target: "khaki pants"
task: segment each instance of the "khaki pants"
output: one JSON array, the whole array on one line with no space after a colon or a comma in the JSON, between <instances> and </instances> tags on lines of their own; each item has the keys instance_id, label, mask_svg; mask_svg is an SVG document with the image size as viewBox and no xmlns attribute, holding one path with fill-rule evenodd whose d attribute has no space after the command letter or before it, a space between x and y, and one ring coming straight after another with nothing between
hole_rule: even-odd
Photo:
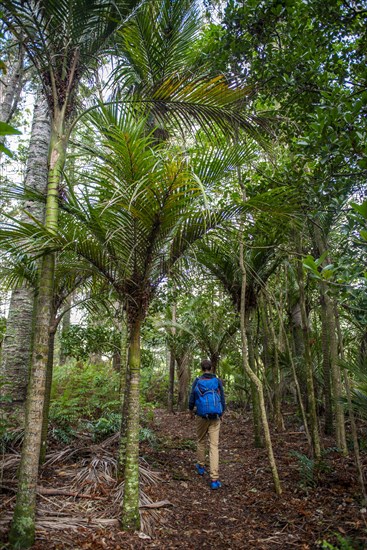
<instances>
[{"instance_id":1,"label":"khaki pants","mask_svg":"<svg viewBox=\"0 0 367 550\"><path fill-rule=\"evenodd\" d=\"M221 419L208 419L197 416L196 418L197 436L197 462L204 467L205 463L206 437L208 434L209 440L209 452L210 474L211 479L215 480L219 479L219 453L218 448Z\"/></svg>"}]
</instances>

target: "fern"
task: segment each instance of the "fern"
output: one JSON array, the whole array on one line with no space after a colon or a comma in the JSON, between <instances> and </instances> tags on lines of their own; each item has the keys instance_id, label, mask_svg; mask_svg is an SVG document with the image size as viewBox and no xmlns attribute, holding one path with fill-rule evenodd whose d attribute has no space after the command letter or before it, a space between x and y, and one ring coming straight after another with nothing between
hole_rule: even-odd
<instances>
[{"instance_id":1,"label":"fern","mask_svg":"<svg viewBox=\"0 0 367 550\"><path fill-rule=\"evenodd\" d=\"M312 488L316 486L315 473L315 460L311 459L304 454L300 453L296 451L291 451L290 454L298 459L298 463L300 476L301 480L301 485L305 487Z\"/></svg>"}]
</instances>

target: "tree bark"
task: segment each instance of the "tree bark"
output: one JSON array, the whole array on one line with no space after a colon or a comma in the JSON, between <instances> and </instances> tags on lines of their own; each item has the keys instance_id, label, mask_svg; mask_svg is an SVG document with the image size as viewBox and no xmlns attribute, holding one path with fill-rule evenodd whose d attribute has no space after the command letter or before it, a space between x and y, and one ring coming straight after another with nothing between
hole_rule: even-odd
<instances>
[{"instance_id":1,"label":"tree bark","mask_svg":"<svg viewBox=\"0 0 367 550\"><path fill-rule=\"evenodd\" d=\"M41 445L40 458L39 462L41 466L44 462L46 457L49 413L51 397L52 380L53 374L54 354L55 340L56 328L54 320L53 320L50 327L49 342L48 356L48 360L46 378L45 397L43 411L43 420L42 424Z\"/></svg>"},{"instance_id":2,"label":"tree bark","mask_svg":"<svg viewBox=\"0 0 367 550\"><path fill-rule=\"evenodd\" d=\"M279 364L278 345L273 324L268 315L266 304L264 304L264 309L266 318L270 330L270 334L272 342L273 352L273 373L274 395L274 421L275 425L279 431L284 431L285 427L281 409L281 376Z\"/></svg>"},{"instance_id":3,"label":"tree bark","mask_svg":"<svg viewBox=\"0 0 367 550\"><path fill-rule=\"evenodd\" d=\"M36 312L35 333L32 357L32 363L27 395L25 427L25 433L19 471L19 483L14 514L9 536L10 542L24 548L30 547L34 543L35 528L36 491L41 447L41 442L48 356L49 330L53 305L55 258L53 252L42 257L39 275L39 284L36 303ZM48 180L45 220L45 226L50 232L58 229L58 191L65 160L68 137L64 125L64 119L61 112L56 112L54 116L51 131Z\"/></svg>"},{"instance_id":4,"label":"tree bark","mask_svg":"<svg viewBox=\"0 0 367 550\"><path fill-rule=\"evenodd\" d=\"M301 260L297 260L296 272L298 281L302 324L304 351L304 359L306 371L307 392L308 406L309 426L312 444L313 453L316 459L319 460L321 456L321 451L318 427L318 422L316 408L316 403L313 379L312 359L309 341L309 329L306 308L304 288L304 281L303 268ZM296 237L297 251L301 258L302 252L301 242L299 236Z\"/></svg>"},{"instance_id":5,"label":"tree bark","mask_svg":"<svg viewBox=\"0 0 367 550\"><path fill-rule=\"evenodd\" d=\"M331 382L335 414L336 442L338 447L345 456L347 453L347 449L345 433L345 424L343 407L341 401L341 374L338 359L335 319L333 304L328 292L327 284L322 281L320 284L320 291L322 304L324 313L323 316L323 321L325 325L323 329L327 336L328 349L324 352L329 354L326 358L330 363ZM313 233L316 245L320 256L327 253L327 242L318 225L315 225ZM326 258L327 263L331 263L329 258Z\"/></svg>"},{"instance_id":6,"label":"tree bark","mask_svg":"<svg viewBox=\"0 0 367 550\"><path fill-rule=\"evenodd\" d=\"M137 318L134 322L130 323L129 367L130 373L130 378L128 398L127 430L126 435L126 453L124 479L125 482L122 515L122 528L128 530L139 530L140 526L139 499L139 432L140 404L139 400L140 394L140 339L141 319Z\"/></svg>"},{"instance_id":7,"label":"tree bark","mask_svg":"<svg viewBox=\"0 0 367 550\"><path fill-rule=\"evenodd\" d=\"M181 357L177 356L178 385L178 410L182 412L183 411L187 410L188 402L188 394L190 378L190 370L191 352L184 352Z\"/></svg>"},{"instance_id":8,"label":"tree bark","mask_svg":"<svg viewBox=\"0 0 367 550\"><path fill-rule=\"evenodd\" d=\"M174 405L174 396L175 374L175 366L176 362L175 353L175 344L174 342L176 330L174 326L170 330L172 338L169 353L169 378L168 401L168 411L173 413ZM176 319L177 307L176 303L173 303L172 306L171 319L173 324L176 323Z\"/></svg>"},{"instance_id":9,"label":"tree bark","mask_svg":"<svg viewBox=\"0 0 367 550\"><path fill-rule=\"evenodd\" d=\"M67 356L65 353L65 351L62 338L65 337L70 328L71 320L71 310L73 297L71 293L65 300L65 310L62 321L61 342L60 349L59 364L64 365L67 360Z\"/></svg>"},{"instance_id":10,"label":"tree bark","mask_svg":"<svg viewBox=\"0 0 367 550\"><path fill-rule=\"evenodd\" d=\"M323 374L324 386L325 417L324 428L325 434L330 435L332 434L334 429L332 405L331 378L330 351L330 347L327 317L327 311L325 301L325 290L321 284L320 289L321 322L321 334Z\"/></svg>"},{"instance_id":11,"label":"tree bark","mask_svg":"<svg viewBox=\"0 0 367 550\"><path fill-rule=\"evenodd\" d=\"M348 412L351 424L352 439L353 441L354 458L358 475L358 478L363 499L363 504L366 505L367 501L367 495L365 483L365 478L361 461L356 422L352 404L348 371L344 370L344 381L348 404ZM336 302L334 302L335 324L336 324L341 361L345 361L343 336L341 331L339 313Z\"/></svg>"},{"instance_id":12,"label":"tree bark","mask_svg":"<svg viewBox=\"0 0 367 550\"><path fill-rule=\"evenodd\" d=\"M269 463L271 468L275 491L278 496L280 496L282 492L277 467L275 461L268 422L266 412L262 383L256 374L252 370L249 365L247 357L247 340L246 335L245 312L246 277L246 271L243 258L243 247L242 236L241 234L240 251L240 266L242 274L240 317L241 329L242 351L244 369L256 388L258 394L259 404L266 448L267 450Z\"/></svg>"},{"instance_id":13,"label":"tree bark","mask_svg":"<svg viewBox=\"0 0 367 550\"><path fill-rule=\"evenodd\" d=\"M31 355L34 306L34 289L24 286L12 292L1 361L1 373L6 381L6 386L1 393L6 393L10 409L14 409L13 413L24 417L24 406L28 381ZM47 176L48 170L47 159L50 140L50 124L47 103L41 91L37 95L34 111L29 151L25 179L25 187L44 193L47 186ZM43 222L44 212L44 206L38 202L27 201L24 208L39 221ZM29 219L26 214L22 214L23 219Z\"/></svg>"},{"instance_id":14,"label":"tree bark","mask_svg":"<svg viewBox=\"0 0 367 550\"><path fill-rule=\"evenodd\" d=\"M7 74L3 74L0 83L0 120L6 123L10 122L17 108L24 83L24 68L25 51L23 45L16 46L15 40L10 46L9 50L16 51L16 55L7 61ZM0 142L4 143L4 136L0 136Z\"/></svg>"},{"instance_id":15,"label":"tree bark","mask_svg":"<svg viewBox=\"0 0 367 550\"><path fill-rule=\"evenodd\" d=\"M261 429L261 415L259 397L258 391L256 385L250 376L250 386L253 418L254 440L254 444L255 448L263 448L263 443ZM245 315L245 326L247 346L247 359L248 365L252 372L256 375L256 368L254 351L252 330L250 312L246 310Z\"/></svg>"},{"instance_id":16,"label":"tree bark","mask_svg":"<svg viewBox=\"0 0 367 550\"><path fill-rule=\"evenodd\" d=\"M126 329L123 331L124 323L121 326L121 357L120 380L120 404L121 414L120 437L117 464L117 479L122 481L125 467L126 449L126 434L127 424L128 402L129 385L130 381L129 360L128 356L129 352L128 335Z\"/></svg>"}]
</instances>

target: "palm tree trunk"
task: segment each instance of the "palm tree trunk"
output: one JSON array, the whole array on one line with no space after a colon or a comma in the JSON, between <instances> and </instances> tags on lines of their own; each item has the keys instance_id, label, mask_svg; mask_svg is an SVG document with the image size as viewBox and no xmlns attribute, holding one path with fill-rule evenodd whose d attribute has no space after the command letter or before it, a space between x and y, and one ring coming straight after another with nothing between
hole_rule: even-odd
<instances>
[{"instance_id":1,"label":"palm tree trunk","mask_svg":"<svg viewBox=\"0 0 367 550\"><path fill-rule=\"evenodd\" d=\"M171 333L172 339L169 354L169 378L168 401L168 411L173 413L174 405L174 396L175 374L175 364L176 364L174 339L176 330L174 326L171 329ZM175 302L172 304L172 308L171 317L172 323L175 323L176 321L177 304Z\"/></svg>"},{"instance_id":2,"label":"palm tree trunk","mask_svg":"<svg viewBox=\"0 0 367 550\"><path fill-rule=\"evenodd\" d=\"M45 398L44 402L43 413L43 418L41 439L40 466L44 463L46 455L47 447L47 442L49 414L51 395L52 381L53 373L54 353L55 341L56 327L54 321L51 323L49 339L48 360L46 378Z\"/></svg>"},{"instance_id":3,"label":"palm tree trunk","mask_svg":"<svg viewBox=\"0 0 367 550\"><path fill-rule=\"evenodd\" d=\"M347 453L347 448L345 434L344 412L341 400L341 374L338 359L338 354L336 336L335 316L332 301L328 293L327 285L321 281L320 286L321 299L324 310L323 320L325 325L324 331L327 335L332 389L335 413L336 441L338 447L345 456ZM327 253L327 242L318 225L314 225L313 236L320 256ZM327 257L327 264L332 262Z\"/></svg>"},{"instance_id":4,"label":"palm tree trunk","mask_svg":"<svg viewBox=\"0 0 367 550\"><path fill-rule=\"evenodd\" d=\"M59 364L64 365L67 360L67 356L65 353L65 347L63 344L63 339L66 335L70 328L71 320L71 310L73 297L71 293L65 300L65 305L63 317L62 321L61 342L60 349Z\"/></svg>"},{"instance_id":5,"label":"palm tree trunk","mask_svg":"<svg viewBox=\"0 0 367 550\"><path fill-rule=\"evenodd\" d=\"M242 274L241 297L241 304L240 317L241 329L242 349L243 363L244 369L253 383L257 390L264 434L265 444L267 450L269 462L272 473L275 491L277 495L281 495L282 491L274 456L269 427L266 412L262 383L254 371L250 368L247 357L247 340L246 335L245 312L246 277L246 271L243 258L243 243L241 238L240 247L240 265Z\"/></svg>"},{"instance_id":6,"label":"palm tree trunk","mask_svg":"<svg viewBox=\"0 0 367 550\"><path fill-rule=\"evenodd\" d=\"M126 438L126 453L124 478L125 482L122 515L122 528L128 530L139 530L140 526L139 499L139 427L140 405L139 401L140 393L140 339L141 319L137 317L130 325L129 367L130 373L130 380L128 398L127 431Z\"/></svg>"},{"instance_id":7,"label":"palm tree trunk","mask_svg":"<svg viewBox=\"0 0 367 550\"><path fill-rule=\"evenodd\" d=\"M35 516L36 492L41 444L44 402L45 398L48 357L49 331L53 304L55 257L52 252L42 258L39 277L39 285L36 303L36 312L35 331L30 378L27 395L25 427L25 433L19 471L19 482L15 509L9 537L12 544L16 544L21 548L29 548L34 543L35 529ZM48 182L45 218L45 227L51 231L57 230L58 218L58 191L62 172L65 162L67 139L62 116L55 116L51 131Z\"/></svg>"},{"instance_id":8,"label":"palm tree trunk","mask_svg":"<svg viewBox=\"0 0 367 550\"><path fill-rule=\"evenodd\" d=\"M320 459L321 453L320 441L319 437L315 395L313 379L312 359L309 341L309 331L305 299L303 267L301 261L297 259L297 264L296 268L299 290L299 300L301 312L304 350L304 359L306 371L307 392L308 404L309 426L312 444L313 452L316 459ZM298 235L297 242L297 252L301 258L302 250L300 238Z\"/></svg>"},{"instance_id":9,"label":"palm tree trunk","mask_svg":"<svg viewBox=\"0 0 367 550\"><path fill-rule=\"evenodd\" d=\"M323 362L322 360L323 368L324 390L325 412L325 417L324 428L325 434L330 435L333 433L334 426L333 425L332 397L331 386L331 375L330 354L329 337L327 319L327 310L326 310L324 285L321 283L320 288L321 324L321 338Z\"/></svg>"},{"instance_id":10,"label":"palm tree trunk","mask_svg":"<svg viewBox=\"0 0 367 550\"><path fill-rule=\"evenodd\" d=\"M182 412L187 409L188 401L188 393L190 377L190 362L191 356L190 352L185 352L181 357L177 358L178 384L178 410Z\"/></svg>"},{"instance_id":11,"label":"palm tree trunk","mask_svg":"<svg viewBox=\"0 0 367 550\"><path fill-rule=\"evenodd\" d=\"M126 330L121 330L121 357L120 380L120 404L121 416L120 435L118 456L117 465L117 479L122 480L124 475L126 452L126 437L127 423L128 403L128 399L130 380L129 359L128 355L129 346L127 341L128 337Z\"/></svg>"},{"instance_id":12,"label":"palm tree trunk","mask_svg":"<svg viewBox=\"0 0 367 550\"><path fill-rule=\"evenodd\" d=\"M212 351L210 354L210 358L209 356L212 366L212 372L218 376L219 376L219 371L220 357L220 353L217 351Z\"/></svg>"},{"instance_id":13,"label":"palm tree trunk","mask_svg":"<svg viewBox=\"0 0 367 550\"><path fill-rule=\"evenodd\" d=\"M2 390L1 395L7 394L7 410L10 406L12 416L24 419L24 411L31 356L34 308L35 298L33 289L29 287L22 287L12 292L1 361L1 374L7 384ZM37 95L34 111L28 158L25 179L25 187L41 192L45 192L47 185L47 174L48 170L47 159L50 140L50 124L47 103L43 95L40 91ZM43 222L44 212L44 206L36 201L28 201L24 207L39 221ZM28 220L28 216L22 213L22 217Z\"/></svg>"},{"instance_id":14,"label":"palm tree trunk","mask_svg":"<svg viewBox=\"0 0 367 550\"><path fill-rule=\"evenodd\" d=\"M33 354L33 358L27 395L24 439L19 470L19 480L16 504L9 537L10 542L20 548L29 548L34 544L35 528L36 491L41 445L44 401L45 397L48 354L50 316L53 297L54 255L43 256L41 271L42 275L40 288L37 300L37 323L36 327Z\"/></svg>"}]
</instances>

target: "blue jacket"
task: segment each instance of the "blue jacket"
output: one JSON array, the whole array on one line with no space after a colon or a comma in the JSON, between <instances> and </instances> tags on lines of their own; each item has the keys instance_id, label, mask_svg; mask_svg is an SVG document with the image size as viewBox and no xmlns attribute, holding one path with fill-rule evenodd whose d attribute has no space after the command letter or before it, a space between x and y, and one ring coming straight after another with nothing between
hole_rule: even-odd
<instances>
[{"instance_id":1,"label":"blue jacket","mask_svg":"<svg viewBox=\"0 0 367 550\"><path fill-rule=\"evenodd\" d=\"M189 410L191 411L194 409L195 405L195 394L194 390L197 382L198 377L193 382L189 399ZM218 377L219 388L220 392L220 396L223 412L225 411L226 407L225 399L222 381ZM215 378L216 376L215 374L206 372L198 378Z\"/></svg>"}]
</instances>

